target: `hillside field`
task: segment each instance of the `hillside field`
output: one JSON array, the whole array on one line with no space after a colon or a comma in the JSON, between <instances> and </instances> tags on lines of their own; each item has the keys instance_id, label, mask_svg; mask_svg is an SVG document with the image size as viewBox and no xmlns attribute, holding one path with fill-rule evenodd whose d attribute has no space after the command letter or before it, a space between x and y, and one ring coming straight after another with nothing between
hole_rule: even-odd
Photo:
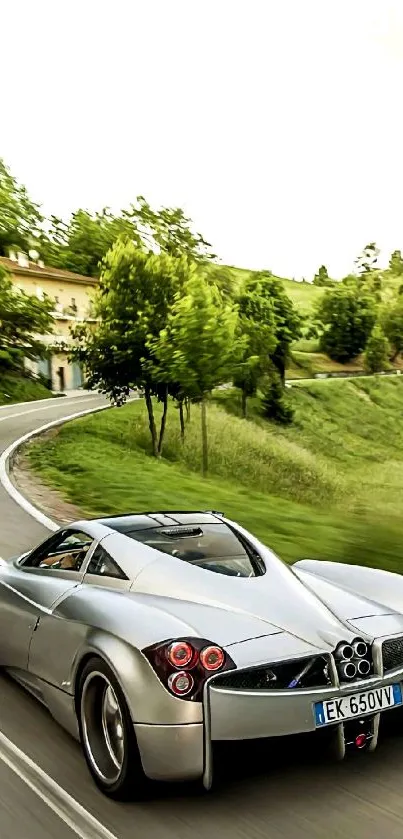
<instances>
[{"instance_id":1,"label":"hillside field","mask_svg":"<svg viewBox=\"0 0 403 839\"><path fill-rule=\"evenodd\" d=\"M27 376L5 373L0 373L0 405L10 404L20 402L25 402L48 398L52 398L52 392L39 381L33 379Z\"/></svg>"},{"instance_id":2,"label":"hillside field","mask_svg":"<svg viewBox=\"0 0 403 839\"><path fill-rule=\"evenodd\" d=\"M363 356L359 356L348 363L343 365L332 360L327 356L319 351L318 341L302 338L293 344L291 354L287 364L287 379L299 379L310 378L319 373L342 372L364 372ZM309 316L326 291L326 288L318 287L309 282L299 282L281 277L277 277L283 284L286 292L299 312L305 317ZM382 294L384 301L392 300L403 281L403 277L396 277L388 270L374 272L380 276L382 283ZM246 278L255 272L230 266L226 268L233 274L235 287L239 287ZM403 361L399 358L397 362L390 366L399 369L403 369Z\"/></svg>"},{"instance_id":3,"label":"hillside field","mask_svg":"<svg viewBox=\"0 0 403 839\"><path fill-rule=\"evenodd\" d=\"M304 557L328 558L403 570L403 526L400 505L403 487L403 379L377 378L299 382L288 393L295 408L295 423L283 429L261 418L257 403L250 405L250 419L241 419L238 393L223 390L209 407L210 478L204 480L200 474L200 409L193 407L184 447L180 441L177 410L171 405L163 459L157 461L150 456L150 445L144 401L67 424L59 432L31 444L28 451L31 466L46 483L59 489L65 498L79 506L87 516L155 509L218 509L247 526L288 561Z\"/></svg>"},{"instance_id":4,"label":"hillside field","mask_svg":"<svg viewBox=\"0 0 403 839\"><path fill-rule=\"evenodd\" d=\"M302 314L310 314L315 303L323 296L324 288L319 288L307 282L301 282L281 277L277 277L283 284L287 293L295 305ZM246 269L237 268L232 266L226 266L233 275L235 279L235 286L240 286L250 274L257 273Z\"/></svg>"}]
</instances>

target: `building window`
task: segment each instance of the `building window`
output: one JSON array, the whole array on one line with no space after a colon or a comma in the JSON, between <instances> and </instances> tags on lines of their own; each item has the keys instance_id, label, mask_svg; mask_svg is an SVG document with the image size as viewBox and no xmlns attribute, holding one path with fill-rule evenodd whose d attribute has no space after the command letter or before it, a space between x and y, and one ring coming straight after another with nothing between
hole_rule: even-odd
<instances>
[{"instance_id":1,"label":"building window","mask_svg":"<svg viewBox=\"0 0 403 839\"><path fill-rule=\"evenodd\" d=\"M76 300L73 296L71 299L71 308L76 314L77 310Z\"/></svg>"}]
</instances>

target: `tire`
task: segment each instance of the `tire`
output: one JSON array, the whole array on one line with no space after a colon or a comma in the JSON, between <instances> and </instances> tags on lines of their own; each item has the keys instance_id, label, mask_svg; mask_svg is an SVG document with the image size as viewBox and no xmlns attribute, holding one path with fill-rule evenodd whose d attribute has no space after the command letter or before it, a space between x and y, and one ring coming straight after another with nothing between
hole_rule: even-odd
<instances>
[{"instance_id":1,"label":"tire","mask_svg":"<svg viewBox=\"0 0 403 839\"><path fill-rule=\"evenodd\" d=\"M95 783L105 795L115 800L126 801L143 800L147 795L149 784L143 770L132 719L124 694L116 678L104 660L99 657L92 657L84 667L78 682L76 701L80 738L87 765Z\"/></svg>"}]
</instances>

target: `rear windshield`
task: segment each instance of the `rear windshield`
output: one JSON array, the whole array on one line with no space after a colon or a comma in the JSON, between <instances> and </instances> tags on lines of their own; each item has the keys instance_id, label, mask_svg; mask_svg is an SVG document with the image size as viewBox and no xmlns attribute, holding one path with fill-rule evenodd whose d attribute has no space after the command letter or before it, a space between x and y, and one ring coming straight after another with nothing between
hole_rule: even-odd
<instances>
[{"instance_id":1,"label":"rear windshield","mask_svg":"<svg viewBox=\"0 0 403 839\"><path fill-rule=\"evenodd\" d=\"M217 573L241 577L254 577L260 575L265 571L261 560L252 548L248 549L224 523L211 524L164 527L142 530L125 531L125 535L148 546L187 562Z\"/></svg>"}]
</instances>

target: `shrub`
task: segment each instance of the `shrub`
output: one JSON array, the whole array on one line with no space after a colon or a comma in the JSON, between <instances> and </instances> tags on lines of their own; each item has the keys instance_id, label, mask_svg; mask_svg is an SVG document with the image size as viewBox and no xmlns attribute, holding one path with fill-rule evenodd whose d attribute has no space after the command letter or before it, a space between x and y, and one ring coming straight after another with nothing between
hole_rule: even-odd
<instances>
[{"instance_id":1,"label":"shrub","mask_svg":"<svg viewBox=\"0 0 403 839\"><path fill-rule=\"evenodd\" d=\"M294 413L292 408L286 401L284 390L281 382L279 376L274 375L262 393L261 404L263 416L284 425L288 425L292 423Z\"/></svg>"}]
</instances>

